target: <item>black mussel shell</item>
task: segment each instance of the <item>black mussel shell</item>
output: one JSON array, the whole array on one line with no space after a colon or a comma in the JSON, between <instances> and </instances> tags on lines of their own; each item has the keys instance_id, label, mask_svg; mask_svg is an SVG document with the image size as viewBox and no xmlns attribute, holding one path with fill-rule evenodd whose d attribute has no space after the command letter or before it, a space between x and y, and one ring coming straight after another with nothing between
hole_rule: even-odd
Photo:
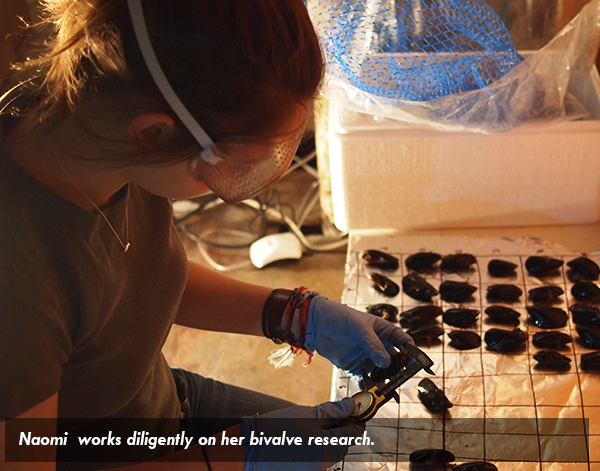
<instances>
[{"instance_id":1,"label":"black mussel shell","mask_svg":"<svg viewBox=\"0 0 600 471\"><path fill-rule=\"evenodd\" d=\"M408 269L415 272L420 273L427 273L432 272L436 263L441 259L441 255L436 253L430 252L419 252L408 256L405 260L405 264Z\"/></svg>"},{"instance_id":2,"label":"black mussel shell","mask_svg":"<svg viewBox=\"0 0 600 471\"><path fill-rule=\"evenodd\" d=\"M564 332L554 331L543 331L534 333L532 340L533 345L537 348L546 349L551 349L560 350L565 349L567 344L572 342L572 337Z\"/></svg>"},{"instance_id":3,"label":"black mussel shell","mask_svg":"<svg viewBox=\"0 0 600 471\"><path fill-rule=\"evenodd\" d=\"M386 270L394 270L398 269L399 265L399 259L387 253L377 250L364 250L361 255L363 259L364 259L368 266L380 268Z\"/></svg>"},{"instance_id":4,"label":"black mussel shell","mask_svg":"<svg viewBox=\"0 0 600 471\"><path fill-rule=\"evenodd\" d=\"M564 327L568 320L568 314L562 309L554 307L534 305L534 306L526 306L529 316L529 322L543 329L556 329Z\"/></svg>"},{"instance_id":5,"label":"black mussel shell","mask_svg":"<svg viewBox=\"0 0 600 471\"><path fill-rule=\"evenodd\" d=\"M528 297L531 302L535 304L551 304L557 301L560 296L564 294L564 290L560 287L555 285L548 285L530 289L528 292Z\"/></svg>"},{"instance_id":6,"label":"black mussel shell","mask_svg":"<svg viewBox=\"0 0 600 471\"><path fill-rule=\"evenodd\" d=\"M552 275L555 274L561 266L565 263L561 260L553 258L546 256L531 256L526 260L525 265L526 269L530 276L541 277Z\"/></svg>"},{"instance_id":7,"label":"black mussel shell","mask_svg":"<svg viewBox=\"0 0 600 471\"><path fill-rule=\"evenodd\" d=\"M513 326L517 326L519 323L520 313L513 309L505 306L499 305L491 305L486 308L485 312L487 315L486 323Z\"/></svg>"},{"instance_id":8,"label":"black mussel shell","mask_svg":"<svg viewBox=\"0 0 600 471\"><path fill-rule=\"evenodd\" d=\"M462 308L453 308L445 311L443 315L443 321L447 324L455 327L466 328L472 327L478 319L479 314L479 310L474 309Z\"/></svg>"},{"instance_id":9,"label":"black mussel shell","mask_svg":"<svg viewBox=\"0 0 600 471\"><path fill-rule=\"evenodd\" d=\"M488 272L494 277L510 277L516 275L516 268L519 266L516 264L508 261L497 259L492 259L488 264Z\"/></svg>"},{"instance_id":10,"label":"black mussel shell","mask_svg":"<svg viewBox=\"0 0 600 471\"><path fill-rule=\"evenodd\" d=\"M532 357L538 362L535 366L535 369L557 371L565 371L570 369L571 359L554 350L540 350Z\"/></svg>"},{"instance_id":11,"label":"black mussel shell","mask_svg":"<svg viewBox=\"0 0 600 471\"><path fill-rule=\"evenodd\" d=\"M519 351L524 349L529 335L518 328L516 328L511 331L493 328L485 332L484 338L488 350L503 353L510 353Z\"/></svg>"},{"instance_id":12,"label":"black mussel shell","mask_svg":"<svg viewBox=\"0 0 600 471\"><path fill-rule=\"evenodd\" d=\"M435 323L413 328L406 330L406 332L414 341L417 346L427 346L429 347L442 342L439 339L439 337L444 334L444 328L439 324Z\"/></svg>"},{"instance_id":13,"label":"black mussel shell","mask_svg":"<svg viewBox=\"0 0 600 471\"><path fill-rule=\"evenodd\" d=\"M461 282L448 280L442 282L440 285L439 290L442 300L453 303L461 303L469 301L476 290L478 288L466 282Z\"/></svg>"},{"instance_id":14,"label":"black mussel shell","mask_svg":"<svg viewBox=\"0 0 600 471\"><path fill-rule=\"evenodd\" d=\"M595 303L600 303L600 288L594 282L590 281L579 281L574 284L571 289L571 293L576 300L581 301Z\"/></svg>"},{"instance_id":15,"label":"black mussel shell","mask_svg":"<svg viewBox=\"0 0 600 471\"><path fill-rule=\"evenodd\" d=\"M476 263L476 259L473 255L465 253L460 253L456 254L450 254L442 257L441 266L441 271L448 273L456 273L460 272L469 271L472 265Z\"/></svg>"},{"instance_id":16,"label":"black mussel shell","mask_svg":"<svg viewBox=\"0 0 600 471\"><path fill-rule=\"evenodd\" d=\"M378 303L366 307L366 311L369 313L387 320L394 323L397 319L399 310L396 306L386 303Z\"/></svg>"},{"instance_id":17,"label":"black mussel shell","mask_svg":"<svg viewBox=\"0 0 600 471\"><path fill-rule=\"evenodd\" d=\"M510 284L496 284L488 286L486 294L486 299L490 302L500 302L513 303L517 301L524 292L517 286Z\"/></svg>"},{"instance_id":18,"label":"black mussel shell","mask_svg":"<svg viewBox=\"0 0 600 471\"><path fill-rule=\"evenodd\" d=\"M586 257L579 257L566 263L570 269L567 271L567 275L570 281L575 282L585 280L597 280L600 275L600 267L593 261Z\"/></svg>"},{"instance_id":19,"label":"black mussel shell","mask_svg":"<svg viewBox=\"0 0 600 471\"><path fill-rule=\"evenodd\" d=\"M452 471L498 471L498 469L493 463L482 461L478 461L476 462L470 462L464 463L454 467Z\"/></svg>"},{"instance_id":20,"label":"black mussel shell","mask_svg":"<svg viewBox=\"0 0 600 471\"><path fill-rule=\"evenodd\" d=\"M380 368L376 367L369 375L372 380L376 383L389 379L396 375L404 369L410 357L409 351L402 350L396 354L391 357L391 361L390 365L386 368Z\"/></svg>"},{"instance_id":21,"label":"black mussel shell","mask_svg":"<svg viewBox=\"0 0 600 471\"><path fill-rule=\"evenodd\" d=\"M384 295L388 297L395 297L400 291L399 286L393 281L387 277L378 273L371 273L367 275L373 282L376 289Z\"/></svg>"},{"instance_id":22,"label":"black mussel shell","mask_svg":"<svg viewBox=\"0 0 600 471\"><path fill-rule=\"evenodd\" d=\"M589 327L581 326L575 326L579 336L578 340L580 344L589 349L594 350L600 350L600 328Z\"/></svg>"},{"instance_id":23,"label":"black mussel shell","mask_svg":"<svg viewBox=\"0 0 600 471\"><path fill-rule=\"evenodd\" d=\"M433 414L439 414L444 412L453 406L446 396L443 391L436 386L435 383L428 378L424 378L419 382L417 387L418 391L418 397L424 406Z\"/></svg>"},{"instance_id":24,"label":"black mussel shell","mask_svg":"<svg viewBox=\"0 0 600 471\"><path fill-rule=\"evenodd\" d=\"M477 348L481 346L481 337L475 332L463 330L454 330L448 333L448 335L451 340L449 343L450 346L458 350L468 350Z\"/></svg>"},{"instance_id":25,"label":"black mussel shell","mask_svg":"<svg viewBox=\"0 0 600 471\"><path fill-rule=\"evenodd\" d=\"M580 363L582 370L587 371L600 371L600 351L588 353L581 355Z\"/></svg>"},{"instance_id":26,"label":"black mussel shell","mask_svg":"<svg viewBox=\"0 0 600 471\"><path fill-rule=\"evenodd\" d=\"M428 304L426 305L421 305L403 312L400 315L400 323L402 327L407 328L433 323L437 317L443 314L443 309L438 306Z\"/></svg>"},{"instance_id":27,"label":"black mussel shell","mask_svg":"<svg viewBox=\"0 0 600 471\"><path fill-rule=\"evenodd\" d=\"M412 452L409 456L410 462L415 463L452 463L455 459L455 455L447 450L441 449L420 449Z\"/></svg>"},{"instance_id":28,"label":"black mussel shell","mask_svg":"<svg viewBox=\"0 0 600 471\"><path fill-rule=\"evenodd\" d=\"M404 276L402 280L402 286L405 294L417 300L427 302L431 302L432 297L440 293L421 276L415 273L411 273Z\"/></svg>"},{"instance_id":29,"label":"black mussel shell","mask_svg":"<svg viewBox=\"0 0 600 471\"><path fill-rule=\"evenodd\" d=\"M578 325L581 325L591 327L600 327L600 310L599 308L582 303L577 303L570 306L569 309L571 311L573 322Z\"/></svg>"}]
</instances>

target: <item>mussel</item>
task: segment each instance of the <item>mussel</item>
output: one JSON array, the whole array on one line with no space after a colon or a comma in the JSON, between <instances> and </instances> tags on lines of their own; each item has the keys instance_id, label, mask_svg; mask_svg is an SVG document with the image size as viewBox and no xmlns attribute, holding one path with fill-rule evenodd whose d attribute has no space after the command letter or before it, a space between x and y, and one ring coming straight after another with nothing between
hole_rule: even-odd
<instances>
[{"instance_id":1,"label":"mussel","mask_svg":"<svg viewBox=\"0 0 600 471\"><path fill-rule=\"evenodd\" d=\"M505 306L499 305L493 305L486 307L485 312L488 316L486 320L487 323L512 326L517 326L519 323L520 313L513 309Z\"/></svg>"},{"instance_id":2,"label":"mussel","mask_svg":"<svg viewBox=\"0 0 600 471\"><path fill-rule=\"evenodd\" d=\"M593 281L598 279L600 275L600 267L595 262L588 258L582 256L567 262L568 269L567 271L567 275L570 281L575 282L585 280Z\"/></svg>"},{"instance_id":3,"label":"mussel","mask_svg":"<svg viewBox=\"0 0 600 471\"><path fill-rule=\"evenodd\" d=\"M600 303L600 287L591 281L584 280L577 282L572 286L571 291L572 295L576 300L581 301L593 303Z\"/></svg>"},{"instance_id":4,"label":"mussel","mask_svg":"<svg viewBox=\"0 0 600 471\"><path fill-rule=\"evenodd\" d=\"M573 322L578 325L581 325L591 327L600 327L600 310L599 308L582 303L577 303L570 306L569 309L571 311Z\"/></svg>"},{"instance_id":5,"label":"mussel","mask_svg":"<svg viewBox=\"0 0 600 471\"><path fill-rule=\"evenodd\" d=\"M600 371L600 351L592 352L581 355L580 360L580 365L582 370L587 371Z\"/></svg>"},{"instance_id":6,"label":"mussel","mask_svg":"<svg viewBox=\"0 0 600 471\"><path fill-rule=\"evenodd\" d=\"M391 360L390 365L386 368L380 368L376 367L370 374L370 378L376 383L383 381L392 377L396 375L404 369L411 355L405 350L401 350L396 354L391 356Z\"/></svg>"},{"instance_id":7,"label":"mussel","mask_svg":"<svg viewBox=\"0 0 600 471\"><path fill-rule=\"evenodd\" d=\"M443 321L447 324L455 327L466 328L472 327L478 319L479 315L479 310L466 308L452 308L445 311L443 315Z\"/></svg>"},{"instance_id":8,"label":"mussel","mask_svg":"<svg viewBox=\"0 0 600 471\"><path fill-rule=\"evenodd\" d=\"M399 310L396 306L386 303L377 303L366 307L366 311L371 314L381 317L391 322L396 322L398 315Z\"/></svg>"},{"instance_id":9,"label":"mussel","mask_svg":"<svg viewBox=\"0 0 600 471\"><path fill-rule=\"evenodd\" d=\"M510 284L495 284L487 287L486 295L486 299L490 302L494 303L498 302L513 303L517 301L524 292L518 286Z\"/></svg>"},{"instance_id":10,"label":"mussel","mask_svg":"<svg viewBox=\"0 0 600 471\"><path fill-rule=\"evenodd\" d=\"M530 289L528 292L528 297L530 301L534 304L551 304L556 302L560 296L564 294L564 290L560 286L552 285L548 285Z\"/></svg>"},{"instance_id":11,"label":"mussel","mask_svg":"<svg viewBox=\"0 0 600 471\"><path fill-rule=\"evenodd\" d=\"M435 268L435 264L441 259L441 255L436 253L430 252L419 252L409 255L405 260L405 266L410 270L419 273L428 273L432 272Z\"/></svg>"},{"instance_id":12,"label":"mussel","mask_svg":"<svg viewBox=\"0 0 600 471\"><path fill-rule=\"evenodd\" d=\"M455 455L449 451L444 449L421 449L413 451L409 456L409 459L411 463L429 464L434 463L452 463L455 459Z\"/></svg>"},{"instance_id":13,"label":"mussel","mask_svg":"<svg viewBox=\"0 0 600 471\"><path fill-rule=\"evenodd\" d=\"M384 270L394 270L398 269L399 265L399 259L389 254L382 251L376 250L364 250L361 255L365 261L368 266L373 267L377 267Z\"/></svg>"},{"instance_id":14,"label":"mussel","mask_svg":"<svg viewBox=\"0 0 600 471\"><path fill-rule=\"evenodd\" d=\"M533 345L538 348L545 349L550 349L561 350L565 349L567 344L572 342L572 337L564 332L554 331L542 331L534 333L532 340Z\"/></svg>"},{"instance_id":15,"label":"mussel","mask_svg":"<svg viewBox=\"0 0 600 471\"><path fill-rule=\"evenodd\" d=\"M463 272L471 270L472 265L476 264L476 258L472 254L464 253L459 253L455 254L450 254L442 257L441 264L441 271L448 273L456 273Z\"/></svg>"},{"instance_id":16,"label":"mussel","mask_svg":"<svg viewBox=\"0 0 600 471\"><path fill-rule=\"evenodd\" d=\"M525 263L525 267L530 276L543 277L553 275L561 268L564 262L562 260L546 256L529 256Z\"/></svg>"},{"instance_id":17,"label":"mussel","mask_svg":"<svg viewBox=\"0 0 600 471\"><path fill-rule=\"evenodd\" d=\"M451 340L449 343L450 346L458 350L468 350L477 348L481 346L481 337L475 332L464 330L453 330L447 334Z\"/></svg>"},{"instance_id":18,"label":"mussel","mask_svg":"<svg viewBox=\"0 0 600 471\"><path fill-rule=\"evenodd\" d=\"M441 307L430 304L418 306L403 312L400 315L400 323L403 328L417 327L418 326L433 323L435 319L443 314L443 310Z\"/></svg>"},{"instance_id":19,"label":"mussel","mask_svg":"<svg viewBox=\"0 0 600 471\"><path fill-rule=\"evenodd\" d=\"M554 350L541 350L534 354L533 358L538 362L535 366L535 369L555 371L566 371L570 369L571 359Z\"/></svg>"},{"instance_id":20,"label":"mussel","mask_svg":"<svg viewBox=\"0 0 600 471\"><path fill-rule=\"evenodd\" d=\"M473 462L467 462L453 467L453 471L498 471L498 469L493 463L482 461L477 461Z\"/></svg>"},{"instance_id":21,"label":"mussel","mask_svg":"<svg viewBox=\"0 0 600 471\"><path fill-rule=\"evenodd\" d=\"M443 301L454 303L461 303L469 301L472 297L473 293L477 292L477 287L465 282L447 280L440 283L439 292Z\"/></svg>"},{"instance_id":22,"label":"mussel","mask_svg":"<svg viewBox=\"0 0 600 471\"><path fill-rule=\"evenodd\" d=\"M389 278L381 274L377 273L369 273L367 276L373 281L374 287L380 292L387 297L395 297L400 291L400 287L393 281Z\"/></svg>"},{"instance_id":23,"label":"mussel","mask_svg":"<svg viewBox=\"0 0 600 471\"><path fill-rule=\"evenodd\" d=\"M437 344L441 343L439 337L444 334L444 330L441 325L436 323L434 324L429 324L418 327L408 329L406 332L414 341L417 346L425 346L430 347Z\"/></svg>"},{"instance_id":24,"label":"mussel","mask_svg":"<svg viewBox=\"0 0 600 471\"><path fill-rule=\"evenodd\" d=\"M427 302L431 302L432 298L433 297L440 293L421 276L415 273L411 273L404 276L402 280L402 286L405 294L417 300Z\"/></svg>"},{"instance_id":25,"label":"mussel","mask_svg":"<svg viewBox=\"0 0 600 471\"><path fill-rule=\"evenodd\" d=\"M600 328L580 326L576 326L577 333L579 334L578 342L585 347L592 350L600 350Z\"/></svg>"},{"instance_id":26,"label":"mussel","mask_svg":"<svg viewBox=\"0 0 600 471\"><path fill-rule=\"evenodd\" d=\"M511 277L516 275L516 269L518 266L517 264L507 261L499 259L492 259L488 264L488 271L491 276L500 278Z\"/></svg>"},{"instance_id":27,"label":"mussel","mask_svg":"<svg viewBox=\"0 0 600 471\"><path fill-rule=\"evenodd\" d=\"M564 310L556 307L546 306L535 305L526 307L529 315L529 322L532 324L544 329L556 329L564 327L568 320L568 315Z\"/></svg>"},{"instance_id":28,"label":"mussel","mask_svg":"<svg viewBox=\"0 0 600 471\"><path fill-rule=\"evenodd\" d=\"M488 350L503 353L513 353L524 349L529 335L518 328L516 328L511 331L496 328L492 328L485 332L484 338Z\"/></svg>"},{"instance_id":29,"label":"mussel","mask_svg":"<svg viewBox=\"0 0 600 471\"><path fill-rule=\"evenodd\" d=\"M452 402L448 399L443 391L437 387L435 383L428 378L424 378L419 382L417 387L418 391L418 397L424 406L433 414L439 414L444 412L453 406Z\"/></svg>"}]
</instances>

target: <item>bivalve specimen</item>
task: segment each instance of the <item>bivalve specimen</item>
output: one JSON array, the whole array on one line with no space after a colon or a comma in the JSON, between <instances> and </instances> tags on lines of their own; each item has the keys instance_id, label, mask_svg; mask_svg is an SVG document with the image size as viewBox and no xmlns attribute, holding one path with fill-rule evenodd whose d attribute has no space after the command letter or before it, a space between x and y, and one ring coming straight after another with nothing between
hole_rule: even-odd
<instances>
[{"instance_id":1,"label":"bivalve specimen","mask_svg":"<svg viewBox=\"0 0 600 471\"><path fill-rule=\"evenodd\" d=\"M537 348L543 349L547 349L562 350L566 348L567 344L572 342L572 337L564 332L554 331L543 331L534 333L532 340L533 345Z\"/></svg>"},{"instance_id":2,"label":"bivalve specimen","mask_svg":"<svg viewBox=\"0 0 600 471\"><path fill-rule=\"evenodd\" d=\"M564 290L560 286L552 285L548 285L530 289L528 292L528 297L530 302L534 304L553 304L559 300L560 296L564 294Z\"/></svg>"},{"instance_id":3,"label":"bivalve specimen","mask_svg":"<svg viewBox=\"0 0 600 471\"><path fill-rule=\"evenodd\" d=\"M600 303L600 288L594 282L585 280L577 282L572 286L571 291L574 298L579 301L593 303Z\"/></svg>"},{"instance_id":4,"label":"bivalve specimen","mask_svg":"<svg viewBox=\"0 0 600 471\"><path fill-rule=\"evenodd\" d=\"M367 306L366 311L369 313L387 320L391 322L396 322L399 310L396 306L386 303L379 303Z\"/></svg>"},{"instance_id":5,"label":"bivalve specimen","mask_svg":"<svg viewBox=\"0 0 600 471\"><path fill-rule=\"evenodd\" d=\"M567 275L570 281L574 282L586 280L594 281L598 279L600 275L600 267L595 262L588 258L582 256L567 262L568 269L567 271Z\"/></svg>"},{"instance_id":6,"label":"bivalve specimen","mask_svg":"<svg viewBox=\"0 0 600 471\"><path fill-rule=\"evenodd\" d=\"M591 327L600 327L600 310L599 308L582 303L577 303L570 306L569 309L571 311L573 322L578 325L581 325Z\"/></svg>"},{"instance_id":7,"label":"bivalve specimen","mask_svg":"<svg viewBox=\"0 0 600 471\"><path fill-rule=\"evenodd\" d=\"M411 273L404 276L402 280L402 286L405 294L417 300L427 302L431 302L432 298L433 297L440 293L421 276L415 273Z\"/></svg>"},{"instance_id":8,"label":"bivalve specimen","mask_svg":"<svg viewBox=\"0 0 600 471\"><path fill-rule=\"evenodd\" d=\"M394 297L399 294L400 290L399 286L395 282L389 278L381 274L377 273L371 273L367 275L373 282L374 287L386 297Z\"/></svg>"},{"instance_id":9,"label":"bivalve specimen","mask_svg":"<svg viewBox=\"0 0 600 471\"><path fill-rule=\"evenodd\" d=\"M568 320L568 315L564 310L556 307L535 305L526 307L529 315L529 322L543 329L556 329L564 327Z\"/></svg>"},{"instance_id":10,"label":"bivalve specimen","mask_svg":"<svg viewBox=\"0 0 600 471\"><path fill-rule=\"evenodd\" d=\"M394 376L401 372L405 367L411 355L405 350L401 350L396 354L391 356L391 360L390 365L386 368L380 368L376 367L369 375L372 380L376 383L378 383Z\"/></svg>"},{"instance_id":11,"label":"bivalve specimen","mask_svg":"<svg viewBox=\"0 0 600 471\"><path fill-rule=\"evenodd\" d=\"M444 330L442 326L436 323L434 323L408 329L406 332L414 341L417 346L425 346L430 347L437 344L441 344L440 336L444 334Z\"/></svg>"},{"instance_id":12,"label":"bivalve specimen","mask_svg":"<svg viewBox=\"0 0 600 471\"><path fill-rule=\"evenodd\" d=\"M562 260L546 256L529 256L525 263L526 270L530 275L536 277L544 277L557 274L559 269L561 268L564 262Z\"/></svg>"},{"instance_id":13,"label":"bivalve specimen","mask_svg":"<svg viewBox=\"0 0 600 471\"><path fill-rule=\"evenodd\" d=\"M477 291L477 287L466 282L462 282L449 280L445 280L440 284L439 291L442 300L453 303L463 303L471 300L473 294Z\"/></svg>"},{"instance_id":14,"label":"bivalve specimen","mask_svg":"<svg viewBox=\"0 0 600 471\"><path fill-rule=\"evenodd\" d=\"M452 308L445 311L443 315L443 321L447 324L455 327L466 328L472 327L478 319L479 315L479 310L466 308Z\"/></svg>"},{"instance_id":15,"label":"bivalve specimen","mask_svg":"<svg viewBox=\"0 0 600 471\"><path fill-rule=\"evenodd\" d=\"M487 302L496 303L501 302L508 303L512 303L517 302L523 293L523 291L518 286L511 284L495 284L487 287L486 296Z\"/></svg>"},{"instance_id":16,"label":"bivalve specimen","mask_svg":"<svg viewBox=\"0 0 600 471\"><path fill-rule=\"evenodd\" d=\"M582 370L587 371L600 371L600 351L592 352L581 355L580 359L580 363Z\"/></svg>"},{"instance_id":17,"label":"bivalve specimen","mask_svg":"<svg viewBox=\"0 0 600 471\"><path fill-rule=\"evenodd\" d=\"M512 262L507 261L498 259L492 259L488 264L488 271L492 277L504 278L511 277L516 275L516 269L518 265Z\"/></svg>"},{"instance_id":18,"label":"bivalve specimen","mask_svg":"<svg viewBox=\"0 0 600 471\"><path fill-rule=\"evenodd\" d=\"M473 462L467 462L453 467L453 471L498 471L498 469L493 463L482 461L477 461Z\"/></svg>"},{"instance_id":19,"label":"bivalve specimen","mask_svg":"<svg viewBox=\"0 0 600 471\"><path fill-rule=\"evenodd\" d=\"M570 369L571 359L554 350L540 350L532 357L538 362L535 366L535 368L540 370L561 371L566 371Z\"/></svg>"},{"instance_id":20,"label":"bivalve specimen","mask_svg":"<svg viewBox=\"0 0 600 471\"><path fill-rule=\"evenodd\" d=\"M512 353L524 350L528 337L527 333L517 328L516 328L511 331L495 328L487 330L484 335L484 339L488 350L500 353Z\"/></svg>"},{"instance_id":21,"label":"bivalve specimen","mask_svg":"<svg viewBox=\"0 0 600 471\"><path fill-rule=\"evenodd\" d=\"M600 328L580 326L576 326L577 333L579 334L578 340L580 344L589 349L594 350L600 350Z\"/></svg>"},{"instance_id":22,"label":"bivalve specimen","mask_svg":"<svg viewBox=\"0 0 600 471\"><path fill-rule=\"evenodd\" d=\"M418 398L429 411L434 414L441 414L453 406L452 402L448 399L443 391L432 381L428 378L424 378L419 382L417 387L418 391Z\"/></svg>"},{"instance_id":23,"label":"bivalve specimen","mask_svg":"<svg viewBox=\"0 0 600 471\"><path fill-rule=\"evenodd\" d=\"M453 330L447 334L451 340L449 343L450 346L458 350L469 350L477 348L481 346L481 337L475 332L470 331L466 330Z\"/></svg>"},{"instance_id":24,"label":"bivalve specimen","mask_svg":"<svg viewBox=\"0 0 600 471\"><path fill-rule=\"evenodd\" d=\"M441 259L441 255L436 253L430 252L419 252L408 256L405 260L405 266L410 270L421 274L426 273L432 273L435 269L435 264Z\"/></svg>"},{"instance_id":25,"label":"bivalve specimen","mask_svg":"<svg viewBox=\"0 0 600 471\"><path fill-rule=\"evenodd\" d=\"M361 255L365 261L368 266L373 267L377 267L384 270L394 270L398 269L399 265L399 259L389 254L382 251L376 250L364 250Z\"/></svg>"},{"instance_id":26,"label":"bivalve specimen","mask_svg":"<svg viewBox=\"0 0 600 471\"><path fill-rule=\"evenodd\" d=\"M443 314L443 310L441 307L430 304L421 305L400 313L400 323L403 328L415 327L433 323L435 319Z\"/></svg>"},{"instance_id":27,"label":"bivalve specimen","mask_svg":"<svg viewBox=\"0 0 600 471\"><path fill-rule=\"evenodd\" d=\"M455 455L452 453L444 449L420 449L412 452L409 456L410 462L415 463L423 464L444 463L452 463L455 459Z\"/></svg>"},{"instance_id":28,"label":"bivalve specimen","mask_svg":"<svg viewBox=\"0 0 600 471\"><path fill-rule=\"evenodd\" d=\"M476 258L472 254L462 253L456 254L450 254L442 257L441 264L441 270L446 273L458 273L468 271L470 271L472 267L476 262Z\"/></svg>"},{"instance_id":29,"label":"bivalve specimen","mask_svg":"<svg viewBox=\"0 0 600 471\"><path fill-rule=\"evenodd\" d=\"M499 305L493 305L486 307L485 312L487 315L486 322L490 324L494 324L511 326L515 326L519 325L520 321L520 313L513 309L505 306Z\"/></svg>"}]
</instances>

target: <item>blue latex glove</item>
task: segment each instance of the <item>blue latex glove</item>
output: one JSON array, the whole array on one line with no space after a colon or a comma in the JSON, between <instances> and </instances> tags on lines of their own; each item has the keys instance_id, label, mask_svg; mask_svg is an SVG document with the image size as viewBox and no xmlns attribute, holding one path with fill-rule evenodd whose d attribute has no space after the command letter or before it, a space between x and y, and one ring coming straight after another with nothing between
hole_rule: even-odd
<instances>
[{"instance_id":1,"label":"blue latex glove","mask_svg":"<svg viewBox=\"0 0 600 471\"><path fill-rule=\"evenodd\" d=\"M361 437L365 430L365 424L347 419L355 410L355 403L350 397L340 401L324 403L315 407L297 406L254 416L242 418L242 426L243 446L246 457L245 471L312 471L322 470L342 460L348 451L349 445L308 445L309 437L318 437L330 439L334 437ZM279 445L251 444L251 437L281 437L284 430L287 438L302 437L302 445L291 444Z\"/></svg>"},{"instance_id":2,"label":"blue latex glove","mask_svg":"<svg viewBox=\"0 0 600 471\"><path fill-rule=\"evenodd\" d=\"M414 343L411 337L395 324L384 319L371 314L358 311L338 302L332 301L325 297L318 295L311 300L309 307L306 337L304 344L307 349L317 352L339 368L346 371L355 376L361 377L372 371L374 367L385 368L390 364L390 352L394 351L393 347L401 348L406 342Z\"/></svg>"}]
</instances>

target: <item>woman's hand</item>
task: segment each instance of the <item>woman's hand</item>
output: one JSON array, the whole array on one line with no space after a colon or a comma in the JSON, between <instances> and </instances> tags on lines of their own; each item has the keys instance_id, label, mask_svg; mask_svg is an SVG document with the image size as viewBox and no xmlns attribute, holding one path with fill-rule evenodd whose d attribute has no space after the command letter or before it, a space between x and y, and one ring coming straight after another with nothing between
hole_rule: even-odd
<instances>
[{"instance_id":1,"label":"woman's hand","mask_svg":"<svg viewBox=\"0 0 600 471\"><path fill-rule=\"evenodd\" d=\"M309 307L305 346L309 350L316 351L335 365L355 376L363 376L370 372L374 366L385 369L390 363L390 355L393 351L393 347L400 349L406 342L413 343L412 338L399 327L393 323L374 315L358 311L347 306L319 295L312 299Z\"/></svg>"}]
</instances>

